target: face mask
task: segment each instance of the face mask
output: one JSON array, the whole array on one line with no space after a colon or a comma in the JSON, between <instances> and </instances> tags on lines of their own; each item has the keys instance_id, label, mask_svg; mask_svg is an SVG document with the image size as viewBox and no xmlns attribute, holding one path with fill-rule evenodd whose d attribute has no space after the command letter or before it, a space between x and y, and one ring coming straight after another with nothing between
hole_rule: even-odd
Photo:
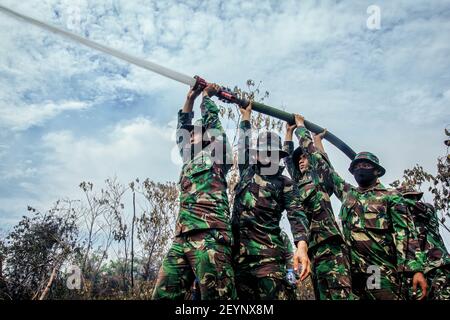
<instances>
[{"instance_id":1,"label":"face mask","mask_svg":"<svg viewBox=\"0 0 450 320\"><path fill-rule=\"evenodd\" d=\"M368 187L372 185L378 177L375 174L375 169L365 169L359 168L361 169L356 169L352 172L359 186L364 187Z\"/></svg>"}]
</instances>

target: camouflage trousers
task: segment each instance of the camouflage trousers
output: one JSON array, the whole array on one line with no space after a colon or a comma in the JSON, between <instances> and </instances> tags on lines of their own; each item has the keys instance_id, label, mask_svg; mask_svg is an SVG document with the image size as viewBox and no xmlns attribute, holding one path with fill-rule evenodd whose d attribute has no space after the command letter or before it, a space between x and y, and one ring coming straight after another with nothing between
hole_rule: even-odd
<instances>
[{"instance_id":1,"label":"camouflage trousers","mask_svg":"<svg viewBox=\"0 0 450 320\"><path fill-rule=\"evenodd\" d=\"M203 300L228 300L237 298L236 290L234 284L234 272L232 266L231 243L231 232L224 230L211 229L202 231L195 231L175 237L171 247L161 266L153 294L153 299L156 300L162 299L183 300L197 278L200 291L200 298Z\"/></svg>"},{"instance_id":2,"label":"camouflage trousers","mask_svg":"<svg viewBox=\"0 0 450 320\"><path fill-rule=\"evenodd\" d=\"M450 266L445 267L432 270L426 275L428 282L429 287L429 291L428 300L450 300Z\"/></svg>"},{"instance_id":3,"label":"camouflage trousers","mask_svg":"<svg viewBox=\"0 0 450 320\"><path fill-rule=\"evenodd\" d=\"M283 300L294 299L293 295L285 278L286 273L284 264L273 257L251 256L240 256L235 266L236 280L236 287L239 299L242 300Z\"/></svg>"},{"instance_id":4,"label":"camouflage trousers","mask_svg":"<svg viewBox=\"0 0 450 320\"><path fill-rule=\"evenodd\" d=\"M404 291L404 286L395 271L381 269L378 279L374 279L375 274L370 274L358 272L352 273L353 291L357 295L363 300L405 300L406 298Z\"/></svg>"},{"instance_id":5,"label":"camouflage trousers","mask_svg":"<svg viewBox=\"0 0 450 320\"><path fill-rule=\"evenodd\" d=\"M310 251L310 258L312 266L312 280L316 297L319 300L354 300L358 298L352 291L352 281L351 276L349 255L346 246L338 240L331 240L331 241L320 243Z\"/></svg>"}]
</instances>

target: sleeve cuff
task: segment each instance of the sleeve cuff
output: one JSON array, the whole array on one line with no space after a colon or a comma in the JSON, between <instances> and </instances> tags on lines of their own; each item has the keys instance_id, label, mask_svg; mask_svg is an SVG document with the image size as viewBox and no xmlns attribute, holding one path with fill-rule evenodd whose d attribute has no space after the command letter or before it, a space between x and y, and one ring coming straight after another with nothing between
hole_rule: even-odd
<instances>
[{"instance_id":1,"label":"sleeve cuff","mask_svg":"<svg viewBox=\"0 0 450 320\"><path fill-rule=\"evenodd\" d=\"M178 122L183 125L190 124L192 123L192 119L194 118L194 112L184 112L180 109L178 113Z\"/></svg>"},{"instance_id":2,"label":"sleeve cuff","mask_svg":"<svg viewBox=\"0 0 450 320\"><path fill-rule=\"evenodd\" d=\"M251 125L250 121L246 120L242 120L240 123L240 128L245 130L247 129L251 129Z\"/></svg>"},{"instance_id":3,"label":"sleeve cuff","mask_svg":"<svg viewBox=\"0 0 450 320\"><path fill-rule=\"evenodd\" d=\"M307 235L301 235L297 236L294 236L294 242L296 247L297 247L299 242L302 241L306 241L304 242L308 243L308 239Z\"/></svg>"},{"instance_id":4,"label":"sleeve cuff","mask_svg":"<svg viewBox=\"0 0 450 320\"><path fill-rule=\"evenodd\" d=\"M400 273L404 273L413 274L420 272L424 273L424 269L422 267L418 268L411 268L403 266L401 266L398 268L398 272Z\"/></svg>"},{"instance_id":5,"label":"sleeve cuff","mask_svg":"<svg viewBox=\"0 0 450 320\"><path fill-rule=\"evenodd\" d=\"M398 266L398 272L411 273L424 272L424 263L423 258L425 257L419 256L414 259L406 262L407 263L403 263Z\"/></svg>"}]
</instances>

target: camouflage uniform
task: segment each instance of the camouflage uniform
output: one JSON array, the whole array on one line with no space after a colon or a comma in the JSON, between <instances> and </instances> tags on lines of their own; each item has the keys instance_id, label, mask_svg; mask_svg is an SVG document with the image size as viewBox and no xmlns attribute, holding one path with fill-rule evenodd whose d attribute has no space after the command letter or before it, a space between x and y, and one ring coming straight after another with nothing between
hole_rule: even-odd
<instances>
[{"instance_id":1,"label":"camouflage uniform","mask_svg":"<svg viewBox=\"0 0 450 320\"><path fill-rule=\"evenodd\" d=\"M410 188L403 187L397 189L406 198L410 199L415 202L411 210L413 219L419 234L419 238L421 250L425 252L426 256L425 269L425 274L428 284L428 299L433 300L450 300L450 257L439 231L439 220L433 206L429 204L420 201L423 195L423 192L418 192ZM407 288L411 288L411 278L407 278ZM408 289L407 295L412 298L412 292Z\"/></svg>"},{"instance_id":2,"label":"camouflage uniform","mask_svg":"<svg viewBox=\"0 0 450 320\"><path fill-rule=\"evenodd\" d=\"M183 299L195 279L198 279L202 300L211 299L236 299L232 263L231 246L232 242L231 227L229 220L229 206L227 191L226 175L232 162L230 151L225 134L219 119L219 109L210 98L204 97L201 105L203 129L208 130L213 129L218 133L209 145L205 146L190 159L186 155L190 156L192 147L189 142L189 136L179 130L178 146L185 162L182 168L179 184L180 190L180 210L176 224L175 238L173 244L163 262L153 295L153 299ZM178 128L192 128L191 122L194 114L179 111ZM221 149L226 151L221 161L214 161L214 152Z\"/></svg>"},{"instance_id":3,"label":"camouflage uniform","mask_svg":"<svg viewBox=\"0 0 450 320\"><path fill-rule=\"evenodd\" d=\"M405 299L401 285L403 277L419 272L423 272L424 255L420 249L417 232L408 208L411 202L403 197L395 190L385 188L380 182L368 189L356 188L344 181L334 170L328 162L323 160L322 165L326 168L324 178L332 183L335 195L342 201L340 216L343 225L344 237L351 252L351 264L353 291L362 299L385 299L390 300ZM350 172L355 163L362 160L369 161L383 169L378 163L378 158L368 152L357 154L350 167Z\"/></svg>"},{"instance_id":4,"label":"camouflage uniform","mask_svg":"<svg viewBox=\"0 0 450 320\"><path fill-rule=\"evenodd\" d=\"M305 215L300 209L300 204L298 200L298 190L292 181L281 173L285 169L281 166L275 175L263 175L259 164L250 164L249 134L251 126L249 121L242 121L240 125L239 144L239 162L240 180L235 189L235 196L232 221L235 244L234 252L235 260L236 284L239 298L246 300L261 299L266 300L287 299L284 261L283 254L283 241L280 234L281 230L279 226L283 211L286 210L292 229L295 243L307 239L307 228L308 222Z\"/></svg>"},{"instance_id":5,"label":"camouflage uniform","mask_svg":"<svg viewBox=\"0 0 450 320\"><path fill-rule=\"evenodd\" d=\"M335 219L331 204L330 197L333 192L333 185L327 182L324 176L327 172L322 165L327 158L316 150L312 141L309 131L304 128L298 128L295 132L300 144L299 148L294 151L294 142L285 140L284 150L288 152L290 156L284 159L291 176L297 183L299 189L302 208L311 222L309 233L309 247L308 251L312 265L313 284L316 298L322 300L354 299L358 298L352 292L349 253ZM298 159L303 152L309 159L310 169L302 175L298 167Z\"/></svg>"}]
</instances>

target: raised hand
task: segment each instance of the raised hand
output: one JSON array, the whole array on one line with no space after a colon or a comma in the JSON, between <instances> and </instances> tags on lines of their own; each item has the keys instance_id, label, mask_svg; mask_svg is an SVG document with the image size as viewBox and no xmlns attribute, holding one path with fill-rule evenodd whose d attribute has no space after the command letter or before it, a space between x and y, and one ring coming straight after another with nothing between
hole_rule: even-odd
<instances>
[{"instance_id":1,"label":"raised hand","mask_svg":"<svg viewBox=\"0 0 450 320\"><path fill-rule=\"evenodd\" d=\"M297 126L296 124L292 124L292 125L287 122L286 123L286 130L285 141L292 141L293 133Z\"/></svg>"},{"instance_id":2,"label":"raised hand","mask_svg":"<svg viewBox=\"0 0 450 320\"><path fill-rule=\"evenodd\" d=\"M250 121L251 117L252 110L252 106L253 102L251 100L250 102L246 108L242 108L240 107L239 109L242 116L242 120L245 121L245 120Z\"/></svg>"},{"instance_id":3,"label":"raised hand","mask_svg":"<svg viewBox=\"0 0 450 320\"><path fill-rule=\"evenodd\" d=\"M305 118L302 116L298 114L293 115L295 116L295 120L297 127L304 127L305 125L304 120L305 122Z\"/></svg>"},{"instance_id":4,"label":"raised hand","mask_svg":"<svg viewBox=\"0 0 450 320\"><path fill-rule=\"evenodd\" d=\"M197 87L194 91L194 86L193 88L192 86L187 95L187 100L192 102L201 94L202 90L202 88L201 87Z\"/></svg>"},{"instance_id":5,"label":"raised hand","mask_svg":"<svg viewBox=\"0 0 450 320\"><path fill-rule=\"evenodd\" d=\"M206 96L211 97L217 94L219 91L221 87L217 84L211 83L207 85L208 86L204 88L203 92L203 96Z\"/></svg>"}]
</instances>

